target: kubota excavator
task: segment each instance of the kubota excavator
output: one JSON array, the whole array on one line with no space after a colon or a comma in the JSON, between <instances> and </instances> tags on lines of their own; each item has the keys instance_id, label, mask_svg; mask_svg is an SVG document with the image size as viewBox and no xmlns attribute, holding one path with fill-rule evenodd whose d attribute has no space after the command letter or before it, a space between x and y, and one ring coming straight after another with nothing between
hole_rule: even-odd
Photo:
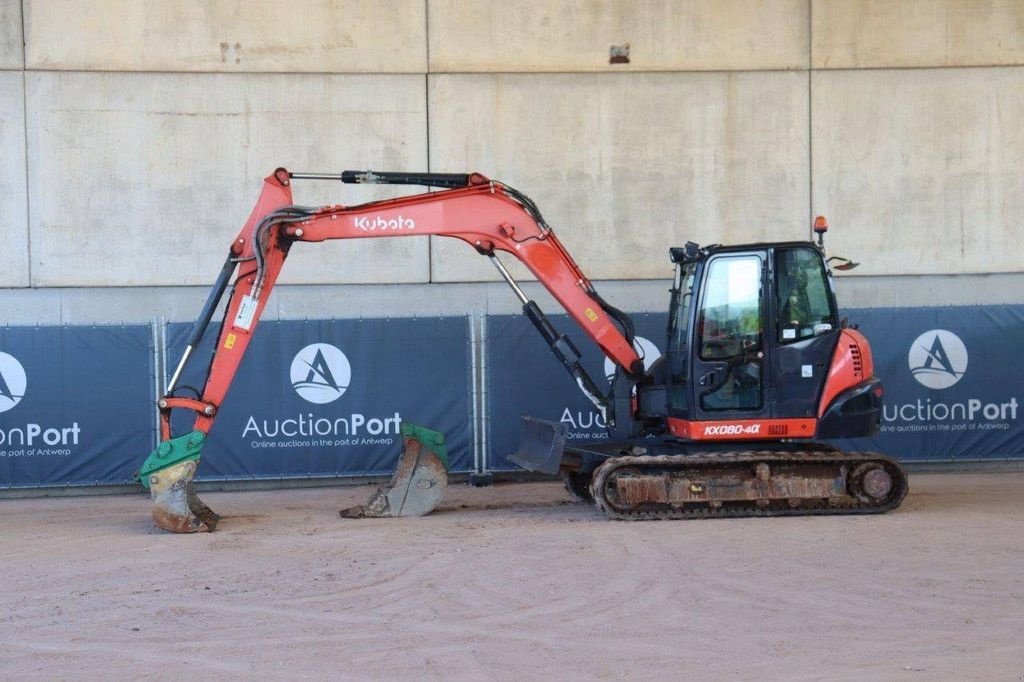
<instances>
[{"instance_id":1,"label":"kubota excavator","mask_svg":"<svg viewBox=\"0 0 1024 682\"><path fill-rule=\"evenodd\" d=\"M292 173L280 167L265 179L257 204L234 242L163 397L159 401L162 441L140 469L140 480L152 492L154 521L162 528L178 532L213 531L219 517L194 494L193 481L201 450L292 245L336 239L437 235L458 238L489 259L523 304L523 311L608 424L609 440L566 448L563 426L523 416L523 440L512 460L531 470L562 475L570 492L593 501L612 519L660 519L885 512L898 506L907 492L906 474L894 460L879 454L843 452L820 440L869 436L878 431L883 392L866 338L839 318L829 265L823 246L824 220L815 222L818 241L699 246L693 243L669 250L675 269L666 354L646 370L635 348L631 319L601 297L554 234L533 200L511 187L478 174L343 172L339 174ZM550 322L497 258L502 251L520 260L617 367L610 390L603 392L582 365L578 348ZM376 510L400 503L428 510L439 498L444 471L434 456L443 440L409 428L396 479L405 477L396 495L378 494ZM300 207L292 203L291 185L297 179L435 187L438 191L351 206ZM203 391L195 397L179 396L176 385L234 275L234 282ZM175 408L196 412L194 431L172 438L170 414ZM856 265L838 258L843 269Z\"/></svg>"}]
</instances>

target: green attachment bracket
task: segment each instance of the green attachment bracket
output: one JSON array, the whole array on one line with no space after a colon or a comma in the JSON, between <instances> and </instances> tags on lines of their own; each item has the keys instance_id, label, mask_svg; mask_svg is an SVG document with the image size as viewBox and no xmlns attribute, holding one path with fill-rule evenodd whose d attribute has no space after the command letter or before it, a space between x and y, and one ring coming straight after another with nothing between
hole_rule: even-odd
<instances>
[{"instance_id":1,"label":"green attachment bracket","mask_svg":"<svg viewBox=\"0 0 1024 682\"><path fill-rule=\"evenodd\" d=\"M140 482L144 488L149 489L149 478L150 474L187 460L199 461L201 455L201 451L206 439L206 434L197 430L190 433L162 442L146 459L137 475Z\"/></svg>"},{"instance_id":2,"label":"green attachment bracket","mask_svg":"<svg viewBox=\"0 0 1024 682\"><path fill-rule=\"evenodd\" d=\"M403 438L412 438L418 441L421 445L437 455L443 464L446 471L450 469L444 433L406 422L402 422L400 427Z\"/></svg>"}]
</instances>

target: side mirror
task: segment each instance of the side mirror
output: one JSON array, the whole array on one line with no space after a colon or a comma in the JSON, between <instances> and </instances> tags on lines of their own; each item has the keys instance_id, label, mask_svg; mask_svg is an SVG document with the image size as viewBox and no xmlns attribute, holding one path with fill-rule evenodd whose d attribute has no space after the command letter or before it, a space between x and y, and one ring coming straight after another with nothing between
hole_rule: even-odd
<instances>
[{"instance_id":1,"label":"side mirror","mask_svg":"<svg viewBox=\"0 0 1024 682\"><path fill-rule=\"evenodd\" d=\"M833 269L841 271L848 271L858 267L861 263L852 261L849 259L837 256L831 256L826 261ZM833 265L833 260L836 263Z\"/></svg>"}]
</instances>

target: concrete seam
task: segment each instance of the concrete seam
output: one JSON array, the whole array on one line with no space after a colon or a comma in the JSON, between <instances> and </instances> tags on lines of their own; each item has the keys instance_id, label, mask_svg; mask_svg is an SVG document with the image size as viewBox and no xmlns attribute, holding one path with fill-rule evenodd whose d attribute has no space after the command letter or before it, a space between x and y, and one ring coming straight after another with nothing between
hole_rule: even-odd
<instances>
[{"instance_id":1,"label":"concrete seam","mask_svg":"<svg viewBox=\"0 0 1024 682\"><path fill-rule=\"evenodd\" d=\"M33 288L32 236L31 223L31 205L29 179L29 153L28 132L29 120L27 108L27 72L22 71L21 75L23 95L23 142L24 160L23 169L24 173L25 209L26 251L27 265L28 287Z\"/></svg>"},{"instance_id":2,"label":"concrete seam","mask_svg":"<svg viewBox=\"0 0 1024 682\"><path fill-rule=\"evenodd\" d=\"M424 34L426 58L425 67L425 73L431 73L430 52L430 37L429 14L430 0L423 0L424 4Z\"/></svg>"},{"instance_id":3,"label":"concrete seam","mask_svg":"<svg viewBox=\"0 0 1024 682\"><path fill-rule=\"evenodd\" d=\"M424 71L230 71L163 69L141 70L127 70L72 68L65 69L36 67L29 69L0 69L0 71L20 71L46 73L110 74L114 75L131 74L200 76L205 75L266 76L300 76L304 75L321 76L406 76L423 75ZM676 69L605 71L583 70L530 70L490 71L474 70L429 72L435 75L517 75L521 76L538 75L581 75L594 76L680 74L736 74L791 73L809 70L803 66L796 67L756 69L747 68L729 69ZM1024 62L956 65L897 65L830 67L810 70L831 72L953 70L1012 69L1024 68Z\"/></svg>"},{"instance_id":4,"label":"concrete seam","mask_svg":"<svg viewBox=\"0 0 1024 682\"><path fill-rule=\"evenodd\" d=\"M1024 67L1024 62L1008 63L971 64L959 65L955 64L935 65L886 65L870 66L828 67L813 69L817 71L834 72L855 71L911 71L934 70L961 70L1007 68L1011 69Z\"/></svg>"},{"instance_id":5,"label":"concrete seam","mask_svg":"<svg viewBox=\"0 0 1024 682\"><path fill-rule=\"evenodd\" d=\"M28 71L27 50L26 10L24 0L21 0L20 6L21 12L22 47L23 61L21 70L23 97L23 136L24 158L25 220L28 288L33 288L32 238L31 223L31 205L30 201L28 131L29 119L27 111L27 77ZM60 315L63 317L63 310Z\"/></svg>"},{"instance_id":6,"label":"concrete seam","mask_svg":"<svg viewBox=\"0 0 1024 682\"><path fill-rule=\"evenodd\" d=\"M27 42L26 17L25 0L21 0L20 4L21 16L22 44L22 52L23 56L22 65L22 70L26 70L28 68L27 57Z\"/></svg>"},{"instance_id":7,"label":"concrete seam","mask_svg":"<svg viewBox=\"0 0 1024 682\"><path fill-rule=\"evenodd\" d=\"M808 238L813 240L814 200L813 190L814 180L813 153L813 113L812 76L814 68L813 57L813 0L808 0L808 43L807 96L807 110L808 120L807 124L808 144L808 156L807 160L808 178L808 213L807 220Z\"/></svg>"},{"instance_id":8,"label":"concrete seam","mask_svg":"<svg viewBox=\"0 0 1024 682\"><path fill-rule=\"evenodd\" d=\"M430 0L424 0L424 27L426 59L424 78L425 133L427 162L427 172L432 172L431 153L430 120L430 97L429 92L430 70L430 41L429 10ZM433 283L433 268L432 249L434 237L428 235L427 240L428 251L427 255L428 275L427 283Z\"/></svg>"},{"instance_id":9,"label":"concrete seam","mask_svg":"<svg viewBox=\"0 0 1024 682\"><path fill-rule=\"evenodd\" d=\"M627 70L563 69L509 70L488 70L458 69L449 70L429 71L433 74L452 75L586 75L627 75L631 74L640 75L663 74L699 74L704 73L715 74L756 73L790 73L806 70L805 66L797 64L793 66L772 68L727 68L705 69L668 68L662 69L631 69ZM949 67L918 67L922 68L951 68Z\"/></svg>"},{"instance_id":10,"label":"concrete seam","mask_svg":"<svg viewBox=\"0 0 1024 682\"><path fill-rule=\"evenodd\" d=\"M234 71L206 69L154 68L145 69L137 68L124 69L106 68L91 68L81 65L67 68L39 66L29 69L33 71L59 73L132 74L206 75L241 75L245 76L268 75L292 76L299 75L323 76L340 75L365 76L394 75L420 75L424 73L422 69L399 70L362 70L342 71L334 70L330 71L302 70L238 70Z\"/></svg>"},{"instance_id":11,"label":"concrete seam","mask_svg":"<svg viewBox=\"0 0 1024 682\"><path fill-rule=\"evenodd\" d=\"M430 73L424 75L425 132L426 141L427 171L433 172L431 149L430 122L430 107L429 84ZM428 277L427 282L432 284L433 280L432 249L434 236L427 236L428 243Z\"/></svg>"}]
</instances>

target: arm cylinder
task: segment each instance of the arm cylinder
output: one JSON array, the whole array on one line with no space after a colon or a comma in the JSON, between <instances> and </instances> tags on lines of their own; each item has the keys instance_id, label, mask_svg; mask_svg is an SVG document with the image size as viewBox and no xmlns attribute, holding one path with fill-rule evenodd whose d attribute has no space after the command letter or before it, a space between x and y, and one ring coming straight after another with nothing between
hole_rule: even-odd
<instances>
[{"instance_id":1,"label":"arm cylinder","mask_svg":"<svg viewBox=\"0 0 1024 682\"><path fill-rule=\"evenodd\" d=\"M208 326L235 269L236 265L230 253L220 272L189 337L188 346L198 346Z\"/></svg>"}]
</instances>

